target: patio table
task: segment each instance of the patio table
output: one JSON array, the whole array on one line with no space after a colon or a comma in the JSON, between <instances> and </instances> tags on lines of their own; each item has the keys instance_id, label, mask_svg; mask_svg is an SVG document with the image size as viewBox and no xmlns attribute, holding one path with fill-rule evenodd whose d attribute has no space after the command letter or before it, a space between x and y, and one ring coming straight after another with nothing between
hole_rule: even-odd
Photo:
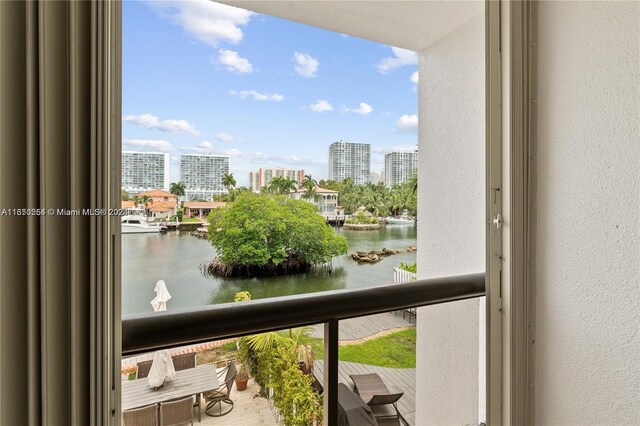
<instances>
[{"instance_id":1,"label":"patio table","mask_svg":"<svg viewBox=\"0 0 640 426\"><path fill-rule=\"evenodd\" d=\"M167 401L192 395L199 396L201 393L217 389L219 386L215 365L211 364L206 364L178 371L177 371L174 379L166 382L165 385L159 388L150 388L146 378L122 382L122 411ZM200 416L200 407L197 408Z\"/></svg>"}]
</instances>

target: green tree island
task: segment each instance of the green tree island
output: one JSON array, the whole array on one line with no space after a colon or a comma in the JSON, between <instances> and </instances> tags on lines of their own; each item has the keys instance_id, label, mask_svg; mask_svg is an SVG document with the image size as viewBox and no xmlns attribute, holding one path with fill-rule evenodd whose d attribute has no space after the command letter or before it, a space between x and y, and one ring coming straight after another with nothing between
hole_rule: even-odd
<instances>
[{"instance_id":1,"label":"green tree island","mask_svg":"<svg viewBox=\"0 0 640 426\"><path fill-rule=\"evenodd\" d=\"M294 200L284 196L273 196L264 194L244 193L234 202L225 207L212 210L208 217L209 225L208 232L210 241L217 252L217 258L205 266L208 272L215 275L228 276L269 276L310 271L311 266L329 263L333 257L345 254L348 248L345 236L337 235L318 212L315 206L302 200Z\"/></svg>"}]
</instances>

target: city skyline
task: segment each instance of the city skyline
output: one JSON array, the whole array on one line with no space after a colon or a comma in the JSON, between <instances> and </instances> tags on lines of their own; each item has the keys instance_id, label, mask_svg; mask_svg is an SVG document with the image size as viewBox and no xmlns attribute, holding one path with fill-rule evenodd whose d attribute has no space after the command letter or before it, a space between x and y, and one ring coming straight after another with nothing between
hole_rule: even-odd
<instances>
[{"instance_id":1,"label":"city skyline","mask_svg":"<svg viewBox=\"0 0 640 426\"><path fill-rule=\"evenodd\" d=\"M167 152L170 156L169 181L179 182L179 155L193 153L226 155L230 157L231 170L239 186L249 186L249 172L261 168L303 169L317 180L328 178L326 150L330 143L340 139L371 144L371 170L382 170L387 152L415 150L417 139L417 55L413 52L207 1L190 2L123 2L123 150Z\"/></svg>"}]
</instances>

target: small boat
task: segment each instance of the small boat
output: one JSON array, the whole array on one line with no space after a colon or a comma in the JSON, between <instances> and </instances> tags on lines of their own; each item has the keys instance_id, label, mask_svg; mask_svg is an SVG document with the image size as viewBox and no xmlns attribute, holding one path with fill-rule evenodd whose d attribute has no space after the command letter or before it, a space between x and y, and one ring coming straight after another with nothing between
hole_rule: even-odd
<instances>
[{"instance_id":1,"label":"small boat","mask_svg":"<svg viewBox=\"0 0 640 426\"><path fill-rule=\"evenodd\" d=\"M385 220L387 224L400 225L414 225L416 221L412 218L407 216L402 216L400 217L386 217Z\"/></svg>"},{"instance_id":2,"label":"small boat","mask_svg":"<svg viewBox=\"0 0 640 426\"><path fill-rule=\"evenodd\" d=\"M143 233L155 233L166 232L167 228L164 226L153 226L148 223L146 219L142 216L123 216L121 222L122 234Z\"/></svg>"}]
</instances>

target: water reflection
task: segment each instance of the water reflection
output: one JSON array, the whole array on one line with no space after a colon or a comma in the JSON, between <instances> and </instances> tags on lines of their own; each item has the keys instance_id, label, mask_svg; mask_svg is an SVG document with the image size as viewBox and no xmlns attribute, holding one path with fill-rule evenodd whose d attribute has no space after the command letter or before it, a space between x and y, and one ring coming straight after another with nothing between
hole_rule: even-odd
<instances>
[{"instance_id":1,"label":"water reflection","mask_svg":"<svg viewBox=\"0 0 640 426\"><path fill-rule=\"evenodd\" d=\"M376 264L357 264L347 255L333 259L333 273L317 271L301 274L262 278L233 278L205 277L201 273L198 265L215 257L215 251L207 240L197 238L185 233L171 232L165 234L130 234L122 236L122 314L152 312L150 302L156 294L152 291L157 280L164 279L173 298L167 304L167 310L200 306L215 303L231 302L236 291L248 290L254 299L278 296L350 288L359 288L388 283L392 281L392 268L402 262L415 262L415 253L404 253L389 257ZM416 244L416 226L387 226L377 231L337 231L346 236L349 246L349 253L360 250L365 251L384 248L395 249L405 249Z\"/></svg>"}]
</instances>

